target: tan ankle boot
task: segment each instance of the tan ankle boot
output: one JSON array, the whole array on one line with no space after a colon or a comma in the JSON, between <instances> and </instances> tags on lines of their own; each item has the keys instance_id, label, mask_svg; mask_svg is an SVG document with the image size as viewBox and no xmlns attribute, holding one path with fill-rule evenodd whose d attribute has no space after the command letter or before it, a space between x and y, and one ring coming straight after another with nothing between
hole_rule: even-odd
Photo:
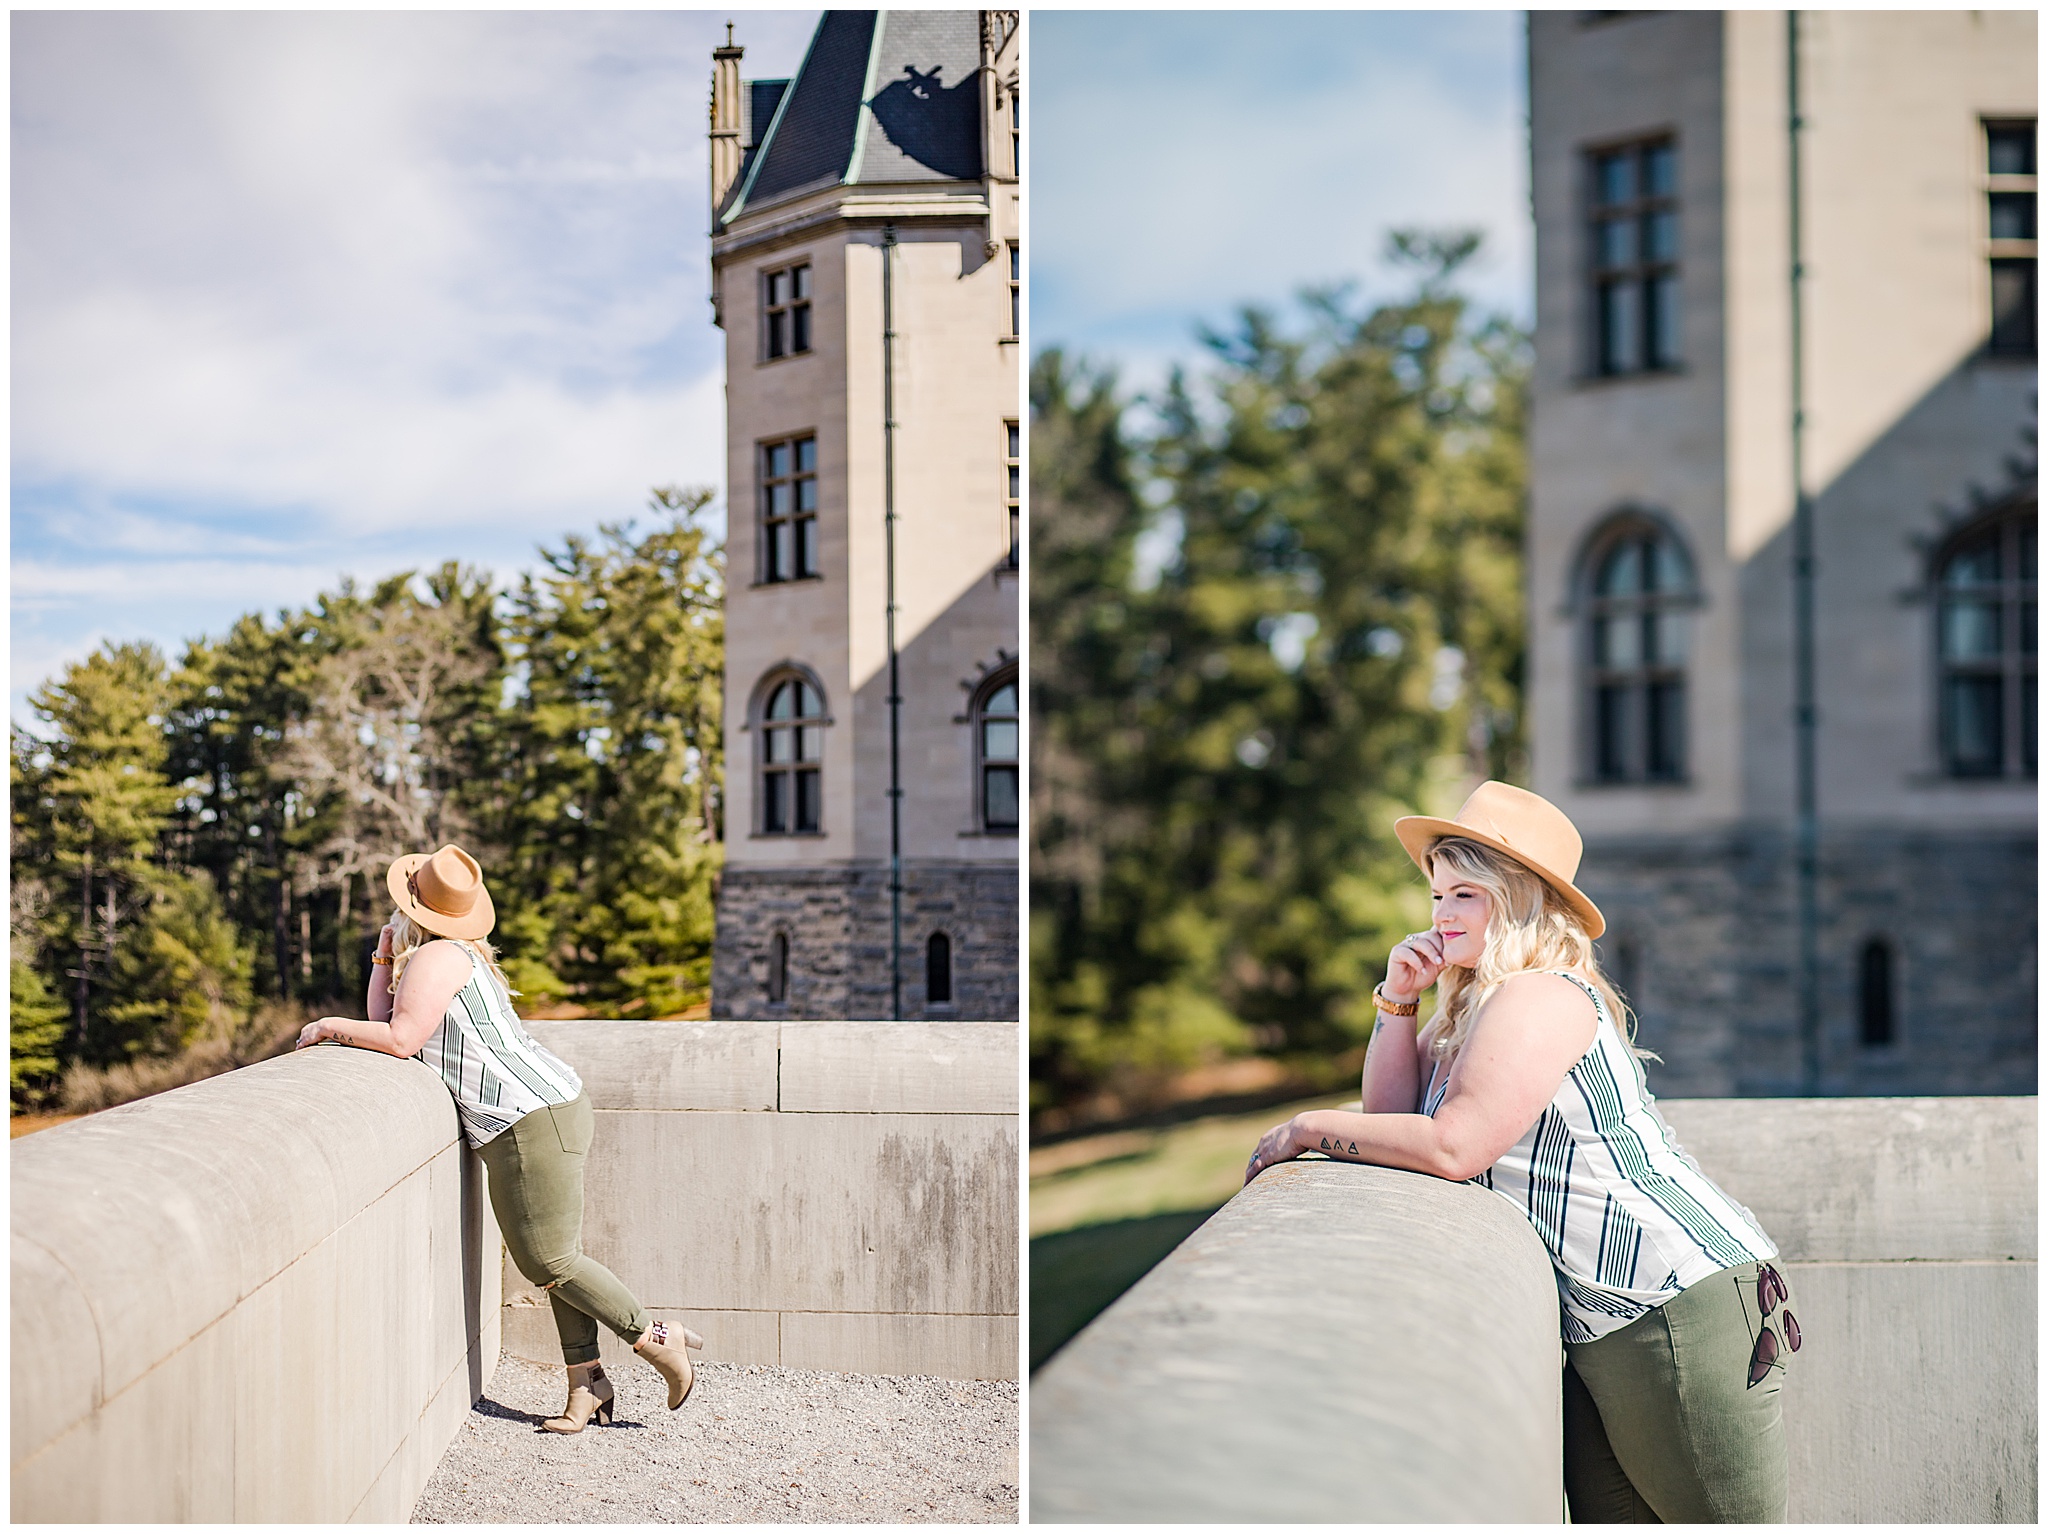
<instances>
[{"instance_id":1,"label":"tan ankle boot","mask_svg":"<svg viewBox=\"0 0 2048 1534\"><path fill-rule=\"evenodd\" d=\"M594 1415L607 1426L613 1421L615 1390L599 1365L590 1365L586 1371L582 1366L570 1366L570 1389L567 1406L561 1416L545 1420L543 1426L550 1431L563 1434L580 1433Z\"/></svg>"},{"instance_id":2,"label":"tan ankle boot","mask_svg":"<svg viewBox=\"0 0 2048 1534\"><path fill-rule=\"evenodd\" d=\"M688 1328L679 1329L684 1347L671 1346L669 1330L663 1322L653 1321L634 1347L637 1353L661 1372L669 1384L668 1405L671 1410L679 1409L694 1385L694 1368L686 1350L702 1350L704 1340Z\"/></svg>"}]
</instances>

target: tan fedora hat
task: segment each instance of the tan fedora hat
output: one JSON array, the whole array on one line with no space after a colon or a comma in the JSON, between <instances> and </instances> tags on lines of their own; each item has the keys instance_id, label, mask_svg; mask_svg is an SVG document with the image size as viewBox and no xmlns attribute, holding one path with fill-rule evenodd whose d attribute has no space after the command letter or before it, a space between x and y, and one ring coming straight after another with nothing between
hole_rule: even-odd
<instances>
[{"instance_id":1,"label":"tan fedora hat","mask_svg":"<svg viewBox=\"0 0 2048 1534\"><path fill-rule=\"evenodd\" d=\"M396 905L422 927L447 938L482 939L495 925L495 909L476 859L452 843L430 854L408 854L397 859L387 871L387 887Z\"/></svg>"},{"instance_id":2,"label":"tan fedora hat","mask_svg":"<svg viewBox=\"0 0 2048 1534\"><path fill-rule=\"evenodd\" d=\"M1513 858L1545 880L1581 920L1589 937L1599 938L1606 926L1598 907L1572 884L1584 851L1581 836L1564 813L1535 793L1495 781L1486 781L1472 793L1453 820L1427 816L1406 816L1395 820L1395 833L1415 863L1427 873L1426 852L1439 837L1458 837L1482 844Z\"/></svg>"}]
</instances>

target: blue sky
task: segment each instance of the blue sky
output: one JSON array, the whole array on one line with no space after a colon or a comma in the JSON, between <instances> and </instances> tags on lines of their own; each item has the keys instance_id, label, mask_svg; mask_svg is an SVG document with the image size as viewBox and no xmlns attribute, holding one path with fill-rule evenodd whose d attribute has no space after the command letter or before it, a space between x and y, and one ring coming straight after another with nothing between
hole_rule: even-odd
<instances>
[{"instance_id":1,"label":"blue sky","mask_svg":"<svg viewBox=\"0 0 2048 1534\"><path fill-rule=\"evenodd\" d=\"M1362 299L1394 290L1379 258L1388 229L1409 224L1479 226L1488 237L1463 286L1481 301L1529 321L1533 306L1527 163L1524 20L1520 12L1033 11L1030 37L1031 339L1034 350L1052 345L1119 364L1127 381L1153 385L1173 360L1200 360L1196 324L1225 325L1241 302L1284 305L1302 285L1354 282Z\"/></svg>"},{"instance_id":2,"label":"blue sky","mask_svg":"<svg viewBox=\"0 0 2048 1534\"><path fill-rule=\"evenodd\" d=\"M723 481L722 335L709 324L705 107L712 46L723 41L725 13L648 13L14 13L12 23L12 717L27 723L26 691L106 638L152 638L175 657L188 637L222 632L238 613L305 602L349 572L363 581L460 557L504 577L535 562L534 545L642 511L650 485ZM748 77L787 75L799 63L817 12L734 12Z\"/></svg>"}]
</instances>

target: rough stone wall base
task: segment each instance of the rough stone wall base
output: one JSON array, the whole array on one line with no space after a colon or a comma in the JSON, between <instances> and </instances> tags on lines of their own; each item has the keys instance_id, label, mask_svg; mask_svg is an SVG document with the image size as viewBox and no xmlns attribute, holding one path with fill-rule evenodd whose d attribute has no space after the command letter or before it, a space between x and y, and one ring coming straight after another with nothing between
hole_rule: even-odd
<instances>
[{"instance_id":1,"label":"rough stone wall base","mask_svg":"<svg viewBox=\"0 0 2048 1534\"><path fill-rule=\"evenodd\" d=\"M718 900L712 983L712 1017L723 1020L884 1019L892 1017L889 874L885 865L763 870L727 867ZM904 868L902 931L903 1020L1015 1020L1019 1017L1017 872L1014 865L907 863ZM945 932L952 944L953 1002L933 1004L926 996L926 945L934 932ZM768 1001L769 948L778 931L789 938L787 999L780 1005Z\"/></svg>"},{"instance_id":2,"label":"rough stone wall base","mask_svg":"<svg viewBox=\"0 0 2048 1534\"><path fill-rule=\"evenodd\" d=\"M1821 842L1822 1095L2029 1095L2037 1090L2035 839L2032 835L1844 833ZM1639 1042L1664 1058L1645 1065L1654 1092L1682 1097L1798 1095L1801 1091L1796 860L1790 837L1768 828L1715 837L1638 838L1589 843L1579 882L1609 918L1602 959L1639 1014ZM1886 939L1893 953L1894 1043L1871 1047L1860 1042L1859 961L1871 938Z\"/></svg>"}]
</instances>

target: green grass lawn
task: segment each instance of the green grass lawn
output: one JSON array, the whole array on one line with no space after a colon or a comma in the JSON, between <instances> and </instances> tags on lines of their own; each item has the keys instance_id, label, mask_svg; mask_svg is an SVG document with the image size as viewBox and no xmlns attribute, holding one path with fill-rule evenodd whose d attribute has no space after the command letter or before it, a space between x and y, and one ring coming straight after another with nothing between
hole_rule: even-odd
<instances>
[{"instance_id":1,"label":"green grass lawn","mask_svg":"<svg viewBox=\"0 0 2048 1534\"><path fill-rule=\"evenodd\" d=\"M1033 1153L1030 1199L1031 1368L1040 1364L1169 1253L1242 1186L1244 1167L1261 1132L1306 1109L1337 1106L1356 1099L1340 1094L1240 1114L1196 1119L1172 1127L1118 1132L1047 1146Z\"/></svg>"}]
</instances>

